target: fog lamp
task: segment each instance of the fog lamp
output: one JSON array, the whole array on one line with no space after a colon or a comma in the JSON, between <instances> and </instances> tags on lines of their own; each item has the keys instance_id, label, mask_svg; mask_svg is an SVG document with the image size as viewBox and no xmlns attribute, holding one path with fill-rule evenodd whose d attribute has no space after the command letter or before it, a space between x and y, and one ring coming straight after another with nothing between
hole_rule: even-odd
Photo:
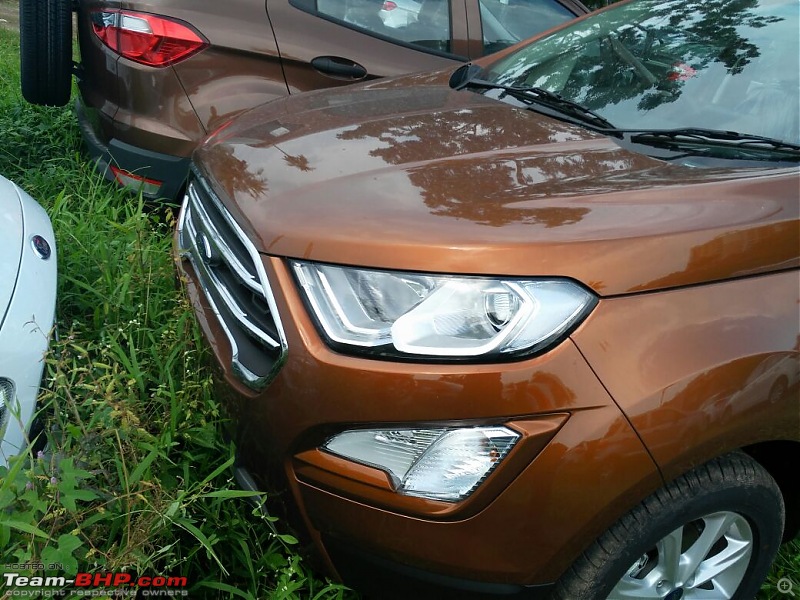
<instances>
[{"instance_id":1,"label":"fog lamp","mask_svg":"<svg viewBox=\"0 0 800 600\"><path fill-rule=\"evenodd\" d=\"M503 426L484 427L374 430L350 430L334 436L323 445L323 449L347 459L384 470L389 474L397 491L403 494L451 502L459 501L468 497L505 457L521 436L515 432Z\"/></svg>"}]
</instances>

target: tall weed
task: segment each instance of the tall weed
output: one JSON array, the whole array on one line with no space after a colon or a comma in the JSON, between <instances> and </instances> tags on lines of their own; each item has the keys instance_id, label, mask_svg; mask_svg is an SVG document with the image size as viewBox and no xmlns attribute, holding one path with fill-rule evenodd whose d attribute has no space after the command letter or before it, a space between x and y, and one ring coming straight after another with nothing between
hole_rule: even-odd
<instances>
[{"instance_id":1,"label":"tall weed","mask_svg":"<svg viewBox=\"0 0 800 600\"><path fill-rule=\"evenodd\" d=\"M14 180L45 206L53 221L59 253L58 333L47 361L47 378L39 401L47 418L48 450L22 457L0 473L0 562L55 565L47 574L59 575L85 571L126 571L143 575L179 575L187 578L192 598L344 598L348 592L340 586L318 581L296 551L296 541L281 522L254 510L232 480L233 449L224 442L223 419L213 395L199 331L186 300L176 285L171 255L172 214L149 215L145 204L99 178L83 153L73 109L42 108L24 104L19 93L17 41L11 33L0 30L0 128L5 142L0 148L0 172ZM33 567L26 575L44 575Z\"/></svg>"}]
</instances>

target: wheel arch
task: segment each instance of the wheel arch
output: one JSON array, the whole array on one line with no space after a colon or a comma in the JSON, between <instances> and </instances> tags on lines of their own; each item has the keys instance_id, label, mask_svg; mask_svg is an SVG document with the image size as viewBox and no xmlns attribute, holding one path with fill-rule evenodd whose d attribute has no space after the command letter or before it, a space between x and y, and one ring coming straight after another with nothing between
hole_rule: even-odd
<instances>
[{"instance_id":1,"label":"wheel arch","mask_svg":"<svg viewBox=\"0 0 800 600\"><path fill-rule=\"evenodd\" d=\"M758 551L748 563L744 579L737 582L733 598L751 598L755 596L778 550L783 522L783 499L780 487L764 466L747 453L739 449L721 454L676 477L624 515L584 551L556 583L554 600L597 600L611 592L610 586L625 572L619 569L631 564L642 551L673 530L676 524L695 520L701 515L715 515L722 511L733 511L745 518L750 526L755 526L757 534L749 538ZM643 581L643 587L653 591L660 576L648 582ZM654 538L639 547L642 535ZM629 551L626 546L632 543L635 547Z\"/></svg>"},{"instance_id":2,"label":"wheel arch","mask_svg":"<svg viewBox=\"0 0 800 600\"><path fill-rule=\"evenodd\" d=\"M741 448L745 452L765 468L775 480L779 487L783 496L786 512L786 516L783 541L788 541L800 535L800 488L797 484L797 471L796 466L800 460L800 442L787 440L777 440L758 443Z\"/></svg>"}]
</instances>

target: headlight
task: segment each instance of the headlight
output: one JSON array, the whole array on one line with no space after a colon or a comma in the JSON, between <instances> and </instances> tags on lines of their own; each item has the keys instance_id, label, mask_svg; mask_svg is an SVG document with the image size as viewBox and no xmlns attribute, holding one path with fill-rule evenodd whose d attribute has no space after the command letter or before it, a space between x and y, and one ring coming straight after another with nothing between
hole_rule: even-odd
<instances>
[{"instance_id":1,"label":"headlight","mask_svg":"<svg viewBox=\"0 0 800 600\"><path fill-rule=\"evenodd\" d=\"M322 448L350 460L382 469L389 474L398 492L408 495L453 502L462 500L469 496L505 457L521 436L507 427L492 427L379 430L352 430L341 433L328 440Z\"/></svg>"},{"instance_id":2,"label":"headlight","mask_svg":"<svg viewBox=\"0 0 800 600\"><path fill-rule=\"evenodd\" d=\"M310 308L331 345L365 353L405 357L424 356L442 358L483 358L512 357L537 353L558 342L589 313L596 303L595 296L576 283L565 279L525 279L464 277L369 270L295 261L292 267Z\"/></svg>"}]
</instances>

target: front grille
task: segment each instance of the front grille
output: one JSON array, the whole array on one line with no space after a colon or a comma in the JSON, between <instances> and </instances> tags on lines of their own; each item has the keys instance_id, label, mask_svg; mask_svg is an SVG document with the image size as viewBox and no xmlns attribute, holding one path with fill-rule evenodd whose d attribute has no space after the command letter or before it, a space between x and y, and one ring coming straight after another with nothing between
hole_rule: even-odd
<instances>
[{"instance_id":1,"label":"front grille","mask_svg":"<svg viewBox=\"0 0 800 600\"><path fill-rule=\"evenodd\" d=\"M203 179L196 174L191 174L178 225L178 240L182 257L191 261L209 305L217 317L232 349L231 367L236 376L249 387L258 390L266 386L277 373L286 356L287 344L272 292L258 252L228 211Z\"/></svg>"}]
</instances>

